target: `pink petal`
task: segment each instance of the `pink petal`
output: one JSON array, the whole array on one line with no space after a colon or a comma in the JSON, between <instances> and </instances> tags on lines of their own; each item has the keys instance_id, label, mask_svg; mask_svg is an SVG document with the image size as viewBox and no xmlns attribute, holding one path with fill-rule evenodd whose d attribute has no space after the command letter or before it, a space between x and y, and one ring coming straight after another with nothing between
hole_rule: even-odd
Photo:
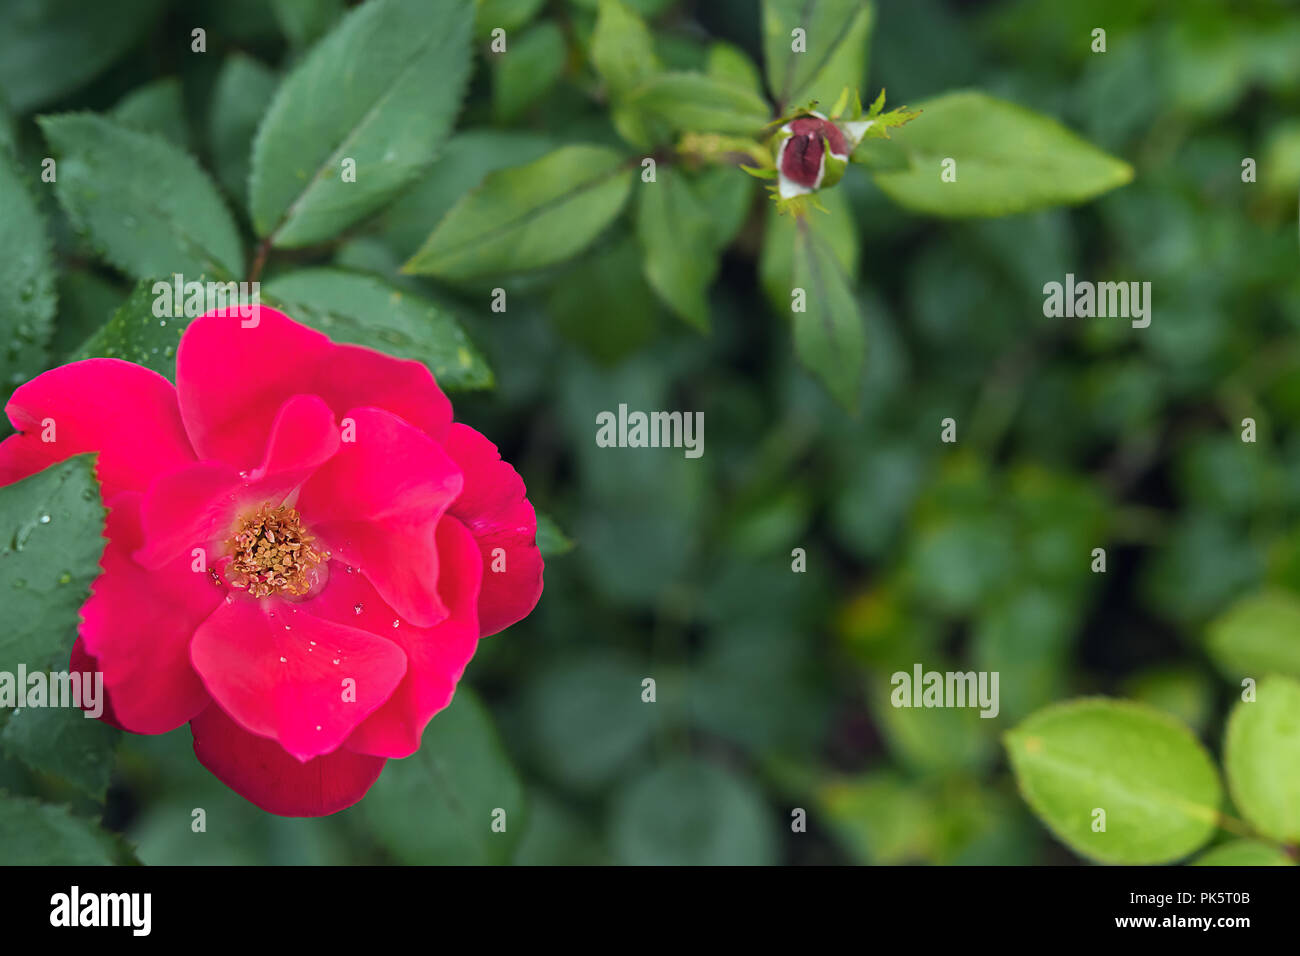
<instances>
[{"instance_id":1,"label":"pink petal","mask_svg":"<svg viewBox=\"0 0 1300 956\"><path fill-rule=\"evenodd\" d=\"M540 600L543 584L543 561L536 543L536 517L522 480L512 467L501 459L497 447L481 434L460 423L452 425L446 447L448 452L464 472L464 490L449 512L464 522L474 535L485 564L478 613L482 636L495 634L528 615ZM505 571L493 571L494 551L499 548L504 551Z\"/></svg>"},{"instance_id":2,"label":"pink petal","mask_svg":"<svg viewBox=\"0 0 1300 956\"><path fill-rule=\"evenodd\" d=\"M103 671L97 659L86 653L83 640L79 635L74 643L70 656L69 671L90 674ZM103 708L99 719L108 724L121 730L127 730L117 718L112 703L112 698L110 690L105 686Z\"/></svg>"},{"instance_id":3,"label":"pink petal","mask_svg":"<svg viewBox=\"0 0 1300 956\"><path fill-rule=\"evenodd\" d=\"M461 470L434 439L394 415L376 408L357 408L346 413L355 423L355 441L345 441L337 454L304 484L297 504L306 525L330 551L333 559L359 569L401 618L419 627L431 627L449 614L437 591L439 564L434 529L462 488Z\"/></svg>"},{"instance_id":4,"label":"pink petal","mask_svg":"<svg viewBox=\"0 0 1300 956\"><path fill-rule=\"evenodd\" d=\"M275 417L260 466L245 474L222 462L202 462L161 477L150 489L142 503L146 545L135 556L144 566L153 567L200 547L210 550L209 560L215 560L216 550L233 532L237 515L266 503L278 504L339 449L339 432L329 407L317 396L299 395L288 398Z\"/></svg>"},{"instance_id":5,"label":"pink petal","mask_svg":"<svg viewBox=\"0 0 1300 956\"><path fill-rule=\"evenodd\" d=\"M348 621L398 643L406 653L408 664L404 678L387 702L358 726L344 745L355 751L393 758L406 757L419 749L422 732L430 719L450 702L456 686L476 648L480 636L476 610L482 565L478 549L469 531L455 518L443 517L437 528L440 570L438 589L451 614L433 628L420 628L403 621L360 574L334 573L324 591L312 602L313 612L334 620Z\"/></svg>"},{"instance_id":6,"label":"pink petal","mask_svg":"<svg viewBox=\"0 0 1300 956\"><path fill-rule=\"evenodd\" d=\"M317 617L311 611L311 601L297 604L278 598L255 599L242 594L234 594L197 628L191 647L191 659L209 692L224 711L249 732L277 740L284 750L302 760L335 750L360 722L386 701L406 671L406 659L399 645L366 631ZM346 699L350 684L354 700Z\"/></svg>"},{"instance_id":7,"label":"pink petal","mask_svg":"<svg viewBox=\"0 0 1300 956\"><path fill-rule=\"evenodd\" d=\"M10 484L78 453L98 451L97 472L106 502L124 490L143 491L155 475L192 463L195 457L181 421L175 389L163 376L137 365L115 359L100 358L77 362L47 371L15 390L4 410L19 433L0 442L0 485ZM54 420L54 441L42 441L46 420Z\"/></svg>"},{"instance_id":8,"label":"pink petal","mask_svg":"<svg viewBox=\"0 0 1300 956\"><path fill-rule=\"evenodd\" d=\"M345 809L360 800L378 777L386 762L383 758L359 754L343 749L302 762L289 755L275 741L248 733L213 703L191 722L196 757L210 771L239 794L267 812L288 816L323 816Z\"/></svg>"},{"instance_id":9,"label":"pink petal","mask_svg":"<svg viewBox=\"0 0 1300 956\"><path fill-rule=\"evenodd\" d=\"M187 722L208 704L209 696L191 666L189 644L196 629L222 600L224 589L216 587L207 574L193 571L185 558L148 572L130 557L141 540L139 515L140 494L126 491L112 500L104 534L109 540L101 560L104 571L93 583L91 596L83 606L79 640L84 654L95 659L104 676L105 689L111 694L116 724L135 733L153 734L167 732Z\"/></svg>"},{"instance_id":10,"label":"pink petal","mask_svg":"<svg viewBox=\"0 0 1300 956\"><path fill-rule=\"evenodd\" d=\"M238 468L249 468L261 458L273 420L284 402L295 394L318 394L337 415L358 404L385 408L441 442L451 421L451 406L426 367L415 361L400 360L359 346L335 344L322 334L297 323L272 308L258 307L251 318L241 319L236 309L213 311L193 321L181 338L177 359L177 390L186 430L201 458L218 458ZM255 321L255 327L245 328L242 323Z\"/></svg>"}]
</instances>

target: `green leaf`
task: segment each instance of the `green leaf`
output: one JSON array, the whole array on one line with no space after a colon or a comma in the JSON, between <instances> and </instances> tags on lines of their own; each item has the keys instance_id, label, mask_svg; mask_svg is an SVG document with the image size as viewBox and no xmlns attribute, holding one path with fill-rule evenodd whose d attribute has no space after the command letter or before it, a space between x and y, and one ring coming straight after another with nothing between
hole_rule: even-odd
<instances>
[{"instance_id":1,"label":"green leaf","mask_svg":"<svg viewBox=\"0 0 1300 956\"><path fill-rule=\"evenodd\" d=\"M265 300L282 302L287 313L338 341L379 349L400 358L416 360L428 367L444 390L486 389L494 384L492 371L452 314L420 296L397 289L378 277L325 268L311 268L276 277L263 285Z\"/></svg>"},{"instance_id":2,"label":"green leaf","mask_svg":"<svg viewBox=\"0 0 1300 956\"><path fill-rule=\"evenodd\" d=\"M774 822L760 795L749 781L711 763L679 758L633 781L616 797L612 813L610 839L620 863L635 865L767 865L777 862L777 842Z\"/></svg>"},{"instance_id":3,"label":"green leaf","mask_svg":"<svg viewBox=\"0 0 1300 956\"><path fill-rule=\"evenodd\" d=\"M56 194L73 221L86 231L93 245L109 262L136 278L181 273L188 278L203 273L233 276L242 274L242 248L235 225L213 183L188 154L156 135L138 132L93 114L65 114L37 120L58 159Z\"/></svg>"},{"instance_id":4,"label":"green leaf","mask_svg":"<svg viewBox=\"0 0 1300 956\"><path fill-rule=\"evenodd\" d=\"M499 169L531 162L557 147L557 142L542 134L513 130L474 129L459 133L450 139L426 175L383 213L382 237L402 261L410 258L428 236L431 224L436 224L459 199L481 184L487 174Z\"/></svg>"},{"instance_id":5,"label":"green leaf","mask_svg":"<svg viewBox=\"0 0 1300 956\"><path fill-rule=\"evenodd\" d=\"M504 29L509 33L525 25L533 19L546 0L478 0L475 34L480 39L489 38L493 29Z\"/></svg>"},{"instance_id":6,"label":"green leaf","mask_svg":"<svg viewBox=\"0 0 1300 956\"><path fill-rule=\"evenodd\" d=\"M853 290L832 245L815 231L819 223L806 216L798 221L794 243L792 279L793 288L803 290L805 310L792 312L796 352L803 363L821 380L840 403L851 411L857 405L866 353L865 326Z\"/></svg>"},{"instance_id":7,"label":"green leaf","mask_svg":"<svg viewBox=\"0 0 1300 956\"><path fill-rule=\"evenodd\" d=\"M343 0L272 0L271 7L276 19L284 33L294 47L305 48L314 42L331 28L343 13Z\"/></svg>"},{"instance_id":8,"label":"green leaf","mask_svg":"<svg viewBox=\"0 0 1300 956\"><path fill-rule=\"evenodd\" d=\"M660 718L663 705L641 700L645 668L632 658L614 651L573 656L555 663L532 680L524 708L527 725L534 741L534 752L548 774L569 787L585 790L597 789L615 779L646 747Z\"/></svg>"},{"instance_id":9,"label":"green leaf","mask_svg":"<svg viewBox=\"0 0 1300 956\"><path fill-rule=\"evenodd\" d=\"M155 23L164 0L119 0L113 3L86 3L81 0L10 0L0 5L0 91L17 114L45 105L77 89L123 55Z\"/></svg>"},{"instance_id":10,"label":"green leaf","mask_svg":"<svg viewBox=\"0 0 1300 956\"><path fill-rule=\"evenodd\" d=\"M136 88L120 100L108 114L116 122L141 132L154 133L183 149L189 148L190 135L180 81L174 77L168 77Z\"/></svg>"},{"instance_id":11,"label":"green leaf","mask_svg":"<svg viewBox=\"0 0 1300 956\"><path fill-rule=\"evenodd\" d=\"M447 214L402 271L462 280L535 269L561 262L588 246L622 209L631 186L633 173L619 153L609 148L577 144L558 149L529 164L491 172L479 188L462 198Z\"/></svg>"},{"instance_id":12,"label":"green leaf","mask_svg":"<svg viewBox=\"0 0 1300 956\"><path fill-rule=\"evenodd\" d=\"M1271 672L1300 678L1300 598L1288 591L1270 589L1242 598L1212 621L1207 630L1207 649L1222 672L1232 680L1248 676L1258 678Z\"/></svg>"},{"instance_id":13,"label":"green leaf","mask_svg":"<svg viewBox=\"0 0 1300 956\"><path fill-rule=\"evenodd\" d=\"M706 72L710 75L753 90L761 96L763 89L761 75L754 63L744 51L730 43L716 42L709 46Z\"/></svg>"},{"instance_id":14,"label":"green leaf","mask_svg":"<svg viewBox=\"0 0 1300 956\"><path fill-rule=\"evenodd\" d=\"M708 291L719 269L721 249L716 245L714 223L708 209L698 197L691 183L679 170L666 166L659 170L656 182L639 184L637 233L645 253L644 268L646 279L658 295L678 315L700 330L710 328Z\"/></svg>"},{"instance_id":15,"label":"green leaf","mask_svg":"<svg viewBox=\"0 0 1300 956\"><path fill-rule=\"evenodd\" d=\"M0 734L0 743L8 753L35 770L53 775L102 803L105 798L115 759L115 747L121 732L114 727L90 716L79 707L43 707L19 710L12 713Z\"/></svg>"},{"instance_id":16,"label":"green leaf","mask_svg":"<svg viewBox=\"0 0 1300 956\"><path fill-rule=\"evenodd\" d=\"M99 560L104 547L104 513L90 455L80 455L0 489L0 592L5 595L6 626L0 630L0 659L7 667L23 663L29 670L66 668L79 624L79 609L88 597L90 584L100 573ZM55 440L62 423L55 421Z\"/></svg>"},{"instance_id":17,"label":"green leaf","mask_svg":"<svg viewBox=\"0 0 1300 956\"><path fill-rule=\"evenodd\" d=\"M374 0L353 10L329 35L319 42L281 84L254 141L250 190L252 219L257 233L280 247L302 246L326 240L375 211L421 175L453 123L468 78L472 19L469 0L447 0L432 6L420 0ZM355 182L344 181L344 159L355 161Z\"/></svg>"},{"instance_id":18,"label":"green leaf","mask_svg":"<svg viewBox=\"0 0 1300 956\"><path fill-rule=\"evenodd\" d=\"M1224 764L1233 801L1250 823L1261 833L1290 843L1300 839L1300 682L1287 677L1269 676L1258 682L1255 701L1239 701L1230 716L1225 737Z\"/></svg>"},{"instance_id":19,"label":"green leaf","mask_svg":"<svg viewBox=\"0 0 1300 956\"><path fill-rule=\"evenodd\" d=\"M391 761L360 807L373 834L398 861L410 864L481 865L508 861L526 823L522 786L501 745L488 713L472 691L462 685L447 709L435 716L424 732L421 750L408 758ZM493 832L494 813L504 809L506 832Z\"/></svg>"},{"instance_id":20,"label":"green leaf","mask_svg":"<svg viewBox=\"0 0 1300 956\"><path fill-rule=\"evenodd\" d=\"M1187 856L1208 841L1217 828L1222 792L1217 772L1204 748L1185 727L1159 710L1129 702L1099 698L1088 698L1055 705L1034 713L1004 738L1021 792L1032 809L1060 839L1082 855L1104 862L1128 864L1165 863ZM1105 810L1105 832L1093 831L1095 809Z\"/></svg>"},{"instance_id":21,"label":"green leaf","mask_svg":"<svg viewBox=\"0 0 1300 956\"><path fill-rule=\"evenodd\" d=\"M143 279L106 322L80 346L72 360L100 357L116 358L145 366L174 381L175 376L175 355L181 335L192 319L185 316L170 318L155 316L153 309L158 296L154 290L155 280ZM172 289L172 282L157 280Z\"/></svg>"},{"instance_id":22,"label":"green leaf","mask_svg":"<svg viewBox=\"0 0 1300 956\"><path fill-rule=\"evenodd\" d=\"M114 841L110 835L91 822L74 816L65 807L41 804L34 800L11 796L0 792L0 865L8 866L49 865L111 865L116 862Z\"/></svg>"},{"instance_id":23,"label":"green leaf","mask_svg":"<svg viewBox=\"0 0 1300 956\"><path fill-rule=\"evenodd\" d=\"M793 280L794 251L799 231L797 216L776 214L774 210L766 216L765 231L759 265L760 281L772 307L778 314L786 315L791 307L791 291L795 284ZM851 207L844 190L830 189L818 195L827 211L813 210L807 214L815 218L816 232L831 248L840 267L850 279L857 280L860 245Z\"/></svg>"},{"instance_id":24,"label":"green leaf","mask_svg":"<svg viewBox=\"0 0 1300 956\"><path fill-rule=\"evenodd\" d=\"M549 20L533 26L509 42L506 52L496 55L492 61L494 78L493 95L494 114L499 122L508 123L520 116L527 108L547 94L563 74L567 53L564 36L560 28Z\"/></svg>"},{"instance_id":25,"label":"green leaf","mask_svg":"<svg viewBox=\"0 0 1300 956\"><path fill-rule=\"evenodd\" d=\"M0 396L7 396L12 388L39 373L46 365L46 348L51 336L56 305L52 251L43 218L11 158L0 153L0 231L0 336L8 343L0 356Z\"/></svg>"},{"instance_id":26,"label":"green leaf","mask_svg":"<svg viewBox=\"0 0 1300 956\"><path fill-rule=\"evenodd\" d=\"M1242 839L1222 844L1209 850L1193 861L1190 865L1203 866L1296 866L1295 861L1279 848L1255 841Z\"/></svg>"},{"instance_id":27,"label":"green leaf","mask_svg":"<svg viewBox=\"0 0 1300 956\"><path fill-rule=\"evenodd\" d=\"M590 58L595 69L604 81L612 97L617 100L660 71L662 67L654 50L653 36L643 20L621 0L601 0L598 14L590 45Z\"/></svg>"},{"instance_id":28,"label":"green leaf","mask_svg":"<svg viewBox=\"0 0 1300 956\"><path fill-rule=\"evenodd\" d=\"M267 104L272 99L278 80L273 71L256 60L237 52L226 58L217 77L209 115L208 136L213 165L218 181L241 206L247 205L252 143Z\"/></svg>"},{"instance_id":29,"label":"green leaf","mask_svg":"<svg viewBox=\"0 0 1300 956\"><path fill-rule=\"evenodd\" d=\"M125 298L125 290L88 269L72 268L61 272L57 285L59 304L54 333L50 345L50 359L59 364L69 361L86 340L110 319Z\"/></svg>"},{"instance_id":30,"label":"green leaf","mask_svg":"<svg viewBox=\"0 0 1300 956\"><path fill-rule=\"evenodd\" d=\"M948 94L920 105L921 116L888 141L867 140L853 158L880 167L872 171L877 184L900 205L918 212L944 217L999 216L1085 201L1129 182L1134 174L1130 165L1101 151L1050 118L980 92L967 91ZM956 179L952 182L941 181L943 160L954 159ZM885 143L890 152L887 162L875 151L877 143Z\"/></svg>"},{"instance_id":31,"label":"green leaf","mask_svg":"<svg viewBox=\"0 0 1300 956\"><path fill-rule=\"evenodd\" d=\"M658 120L674 130L742 134L757 134L772 118L770 108L764 99L754 91L727 78L700 73L668 72L657 74L628 93L624 99L624 106L651 120Z\"/></svg>"},{"instance_id":32,"label":"green leaf","mask_svg":"<svg viewBox=\"0 0 1300 956\"><path fill-rule=\"evenodd\" d=\"M631 231L616 227L588 254L570 264L551 281L546 305L556 331L582 351L606 365L614 365L649 343L662 328L664 311L644 276L642 251ZM591 315L617 315L617 322L592 322Z\"/></svg>"},{"instance_id":33,"label":"green leaf","mask_svg":"<svg viewBox=\"0 0 1300 956\"><path fill-rule=\"evenodd\" d=\"M573 541L568 538L552 518L548 515L538 512L537 516L537 530L536 539L537 545L544 559L561 556L570 552L575 546Z\"/></svg>"},{"instance_id":34,"label":"green leaf","mask_svg":"<svg viewBox=\"0 0 1300 956\"><path fill-rule=\"evenodd\" d=\"M769 87L780 108L804 104L816 99L823 108L829 109L845 88L855 91L864 83L868 48L874 20L874 7L866 0L763 0L764 53ZM806 49L796 53L792 30L803 29Z\"/></svg>"}]
</instances>

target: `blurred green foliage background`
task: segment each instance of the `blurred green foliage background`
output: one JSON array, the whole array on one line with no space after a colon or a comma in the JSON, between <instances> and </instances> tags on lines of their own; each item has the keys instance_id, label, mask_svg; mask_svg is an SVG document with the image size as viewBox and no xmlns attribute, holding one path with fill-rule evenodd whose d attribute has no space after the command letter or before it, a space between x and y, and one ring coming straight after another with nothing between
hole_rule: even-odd
<instances>
[{"instance_id":1,"label":"blurred green foliage background","mask_svg":"<svg viewBox=\"0 0 1300 956\"><path fill-rule=\"evenodd\" d=\"M431 724L422 754L391 765L362 804L326 820L271 818L226 789L192 759L189 733L122 738L103 816L147 863L356 863L360 862L1021 864L1076 861L1032 816L1016 792L998 737L1038 706L1094 692L1145 700L1186 720L1217 753L1237 666L1206 649L1212 622L1262 587L1300 590L1300 272L1297 268L1296 197L1300 179L1300 18L1293 3L1129 0L974 2L879 0L864 91L885 87L895 105L970 86L1047 113L1136 168L1134 183L1076 209L953 224L900 211L857 169L836 188L837 211L856 233L869 354L862 408L850 416L794 360L787 324L766 305L757 272L762 216L743 226L709 295L713 332L705 337L668 314L646 285L632 228L620 224L577 262L506 282L508 312L491 314L485 294L396 273L443 212L491 169L526 162L565 142L618 142L583 55L595 13L591 0L483 0L473 86L455 133L426 177L378 219L302 261L372 271L452 307L495 371L495 390L454 395L458 417L491 435L574 546L548 559L544 598L532 617L482 644L455 704ZM337 6L228 0L161 4L140 44L56 106L124 112L186 144L237 195L248 169L216 136L241 136L241 118L211 111L222 63L247 57L250 84L266 83L333 20ZM697 65L709 39L727 39L761 62L759 6L749 0L637 0L666 62ZM888 675L912 667L1000 671L1001 714L989 721L968 710L894 710ZM1146 330L1119 319L1044 319L1041 286L1070 272L1083 279L1152 282L1154 319ZM595 447L595 414L618 407L703 411L706 454ZM127 296L129 282L81 260L64 223L58 331L70 348ZM526 806L505 839L482 838L434 796L448 781L486 806ZM490 64L485 31L517 22L514 42L537 56L526 68ZM5 757L0 783L86 803ZM180 41L192 24L208 28L209 54L190 57ZM940 443L940 419L957 419L958 443ZM1106 574L1088 571L1094 547L1107 549ZM1089 52L1093 28L1107 29L1107 53ZM193 807L207 809L207 833L190 832ZM1241 442L1242 418L1258 422L1258 442ZM1243 158L1258 161L1258 182L1241 182ZM806 549L807 572L792 573L791 549ZM657 702L640 701L644 677L656 680ZM791 832L794 809L807 810L807 833Z\"/></svg>"}]
</instances>

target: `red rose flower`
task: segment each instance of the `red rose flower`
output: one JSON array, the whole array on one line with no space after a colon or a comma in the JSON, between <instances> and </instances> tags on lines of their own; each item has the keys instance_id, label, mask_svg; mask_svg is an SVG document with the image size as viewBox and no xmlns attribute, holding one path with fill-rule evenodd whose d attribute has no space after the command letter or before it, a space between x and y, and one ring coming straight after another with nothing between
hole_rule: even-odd
<instances>
[{"instance_id":1,"label":"red rose flower","mask_svg":"<svg viewBox=\"0 0 1300 956\"><path fill-rule=\"evenodd\" d=\"M72 455L94 450L108 518L105 550L71 658L74 670L102 670L108 701L104 717L129 732L162 733L190 722L197 759L231 788L270 813L300 816L331 814L360 800L387 761L414 753L429 719L447 705L479 639L526 617L541 596L543 563L535 542L536 520L522 481L483 435L452 420L452 407L425 366L329 339L269 308L257 308L251 320L232 310L209 313L191 323L179 343L175 386L149 369L114 359L91 359L53 369L16 390L5 411L19 433L0 443L0 485L11 483ZM55 441L42 441L43 424L53 420Z\"/></svg>"}]
</instances>

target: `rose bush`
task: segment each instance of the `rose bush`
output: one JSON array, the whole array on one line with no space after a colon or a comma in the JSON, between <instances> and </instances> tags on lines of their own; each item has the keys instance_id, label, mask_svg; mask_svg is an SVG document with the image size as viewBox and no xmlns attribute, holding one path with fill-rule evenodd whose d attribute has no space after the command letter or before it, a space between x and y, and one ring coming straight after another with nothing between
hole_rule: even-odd
<instances>
[{"instance_id":1,"label":"rose bush","mask_svg":"<svg viewBox=\"0 0 1300 956\"><path fill-rule=\"evenodd\" d=\"M451 405L425 366L331 339L262 306L245 319L235 310L211 311L188 326L177 352L176 385L151 370L118 359L90 359L51 369L16 390L5 410L18 433L0 443L0 485L10 484L77 453L98 452L96 469L108 513L105 550L72 654L73 669L102 671L109 702L103 719L132 732L157 735L189 722L198 759L228 786L267 811L296 817L329 814L359 801L390 759L413 754L429 719L448 704L479 640L527 616L541 596L543 565L535 542L536 518L520 477L482 434L452 420Z\"/></svg>"}]
</instances>

